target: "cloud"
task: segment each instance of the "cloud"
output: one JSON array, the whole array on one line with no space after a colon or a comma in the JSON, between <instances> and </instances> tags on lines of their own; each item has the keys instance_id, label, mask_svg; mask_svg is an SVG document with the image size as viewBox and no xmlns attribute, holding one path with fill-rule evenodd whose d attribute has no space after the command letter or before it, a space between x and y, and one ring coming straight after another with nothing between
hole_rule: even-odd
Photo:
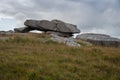
<instances>
[{"instance_id":1,"label":"cloud","mask_svg":"<svg viewBox=\"0 0 120 80\"><path fill-rule=\"evenodd\" d=\"M17 13L14 17L14 18L16 21L16 27L24 27L24 23L27 18L25 14L21 13Z\"/></svg>"},{"instance_id":2,"label":"cloud","mask_svg":"<svg viewBox=\"0 0 120 80\"><path fill-rule=\"evenodd\" d=\"M0 7L0 17L14 17L18 24L17 27L21 26L25 26L24 25L20 25L24 22L25 19L47 19L49 20L54 19L58 19L75 24L77 24L79 28L80 28L82 32L93 32L104 33L115 36L120 37L120 0L59 0L61 1L55 0L1 0Z\"/></svg>"}]
</instances>

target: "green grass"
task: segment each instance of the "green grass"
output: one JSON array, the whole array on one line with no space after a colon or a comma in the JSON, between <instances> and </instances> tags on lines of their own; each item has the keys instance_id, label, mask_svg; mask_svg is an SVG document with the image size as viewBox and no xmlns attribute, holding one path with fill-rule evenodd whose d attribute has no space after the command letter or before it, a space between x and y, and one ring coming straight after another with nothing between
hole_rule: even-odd
<instances>
[{"instance_id":1,"label":"green grass","mask_svg":"<svg viewBox=\"0 0 120 80\"><path fill-rule=\"evenodd\" d=\"M77 47L69 47L63 44L61 44L54 42L49 39L50 36L46 35L30 34L16 34L12 35L3 35L11 38L8 40L2 41L1 39L0 44L0 79L5 80L120 80L120 47L116 48L99 47L93 46L84 46L79 48Z\"/></svg>"}]
</instances>

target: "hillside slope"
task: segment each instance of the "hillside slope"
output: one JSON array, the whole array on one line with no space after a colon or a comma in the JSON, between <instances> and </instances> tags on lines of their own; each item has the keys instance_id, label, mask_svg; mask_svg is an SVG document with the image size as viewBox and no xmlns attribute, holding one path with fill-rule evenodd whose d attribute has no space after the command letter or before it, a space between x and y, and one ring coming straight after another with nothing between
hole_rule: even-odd
<instances>
[{"instance_id":1,"label":"hillside slope","mask_svg":"<svg viewBox=\"0 0 120 80\"><path fill-rule=\"evenodd\" d=\"M0 36L3 40L0 39L0 79L5 80L120 80L120 47L116 48L99 47L95 46L86 46L78 48L79 47L69 47L63 44L61 44L54 42L49 39L50 35L32 34L19 34L3 35L5 34L1 35Z\"/></svg>"}]
</instances>

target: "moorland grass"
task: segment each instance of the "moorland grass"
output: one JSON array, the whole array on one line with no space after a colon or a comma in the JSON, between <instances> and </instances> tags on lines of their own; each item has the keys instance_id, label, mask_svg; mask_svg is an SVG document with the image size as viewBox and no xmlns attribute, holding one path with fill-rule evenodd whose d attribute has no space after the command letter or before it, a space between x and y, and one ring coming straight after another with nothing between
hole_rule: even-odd
<instances>
[{"instance_id":1,"label":"moorland grass","mask_svg":"<svg viewBox=\"0 0 120 80\"><path fill-rule=\"evenodd\" d=\"M12 35L6 36L11 38L10 39L4 40L0 40L0 79L3 80L120 80L120 47L116 48L108 47L86 46L80 47L81 48L75 47L69 47L63 44L61 44L54 42L49 39L50 36L46 35L36 34L16 34Z\"/></svg>"}]
</instances>

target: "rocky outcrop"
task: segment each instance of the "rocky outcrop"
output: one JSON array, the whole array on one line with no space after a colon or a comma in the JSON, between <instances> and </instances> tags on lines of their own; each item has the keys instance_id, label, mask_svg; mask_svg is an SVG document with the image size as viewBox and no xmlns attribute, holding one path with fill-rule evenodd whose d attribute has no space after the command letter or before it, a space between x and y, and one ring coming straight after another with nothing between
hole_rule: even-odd
<instances>
[{"instance_id":1,"label":"rocky outcrop","mask_svg":"<svg viewBox=\"0 0 120 80\"><path fill-rule=\"evenodd\" d=\"M118 47L120 44L120 39L114 38L108 35L102 34L97 34L89 33L85 33L87 34L82 34L77 36L77 39L81 39L89 42L95 45L102 46L114 47Z\"/></svg>"},{"instance_id":2,"label":"rocky outcrop","mask_svg":"<svg viewBox=\"0 0 120 80\"><path fill-rule=\"evenodd\" d=\"M17 28L13 29L15 30L15 32L25 33L33 30L37 30L46 32L51 31L52 32L56 32L64 36L72 36L72 34L76 33L80 33L80 31L81 30L77 29L77 26L72 24L66 23L62 21L58 20L54 20L50 21L46 20L26 20L24 24L26 27L21 28Z\"/></svg>"},{"instance_id":3,"label":"rocky outcrop","mask_svg":"<svg viewBox=\"0 0 120 80\"><path fill-rule=\"evenodd\" d=\"M11 34L15 32L11 30L10 30L8 31L0 31L0 34Z\"/></svg>"},{"instance_id":4,"label":"rocky outcrop","mask_svg":"<svg viewBox=\"0 0 120 80\"><path fill-rule=\"evenodd\" d=\"M76 41L75 43L75 39L71 37L67 38L63 37L61 37L55 34L50 34L52 35L51 40L59 43L63 43L69 46L76 47L80 47L80 43L79 45Z\"/></svg>"}]
</instances>

